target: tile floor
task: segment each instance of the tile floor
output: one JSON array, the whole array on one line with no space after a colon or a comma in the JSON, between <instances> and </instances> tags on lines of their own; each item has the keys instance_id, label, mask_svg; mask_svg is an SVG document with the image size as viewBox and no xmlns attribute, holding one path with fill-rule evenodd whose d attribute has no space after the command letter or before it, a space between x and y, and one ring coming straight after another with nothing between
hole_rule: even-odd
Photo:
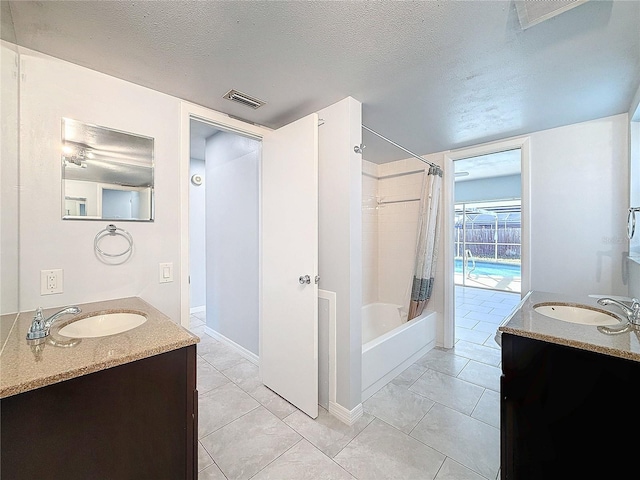
<instances>
[{"instance_id":1,"label":"tile floor","mask_svg":"<svg viewBox=\"0 0 640 480\"><path fill-rule=\"evenodd\" d=\"M408 368L364 403L364 415L352 426L347 426L321 408L318 418L313 420L261 384L258 377L258 367L225 345L204 333L203 314L193 314L191 329L202 338L198 348L199 427L199 479L204 480L244 479L263 480L347 480L401 479L406 480L495 480L499 473L499 397L500 349L493 339L497 326L519 301L519 295L471 288L456 287L456 345L451 349L435 348Z\"/></svg>"}]
</instances>

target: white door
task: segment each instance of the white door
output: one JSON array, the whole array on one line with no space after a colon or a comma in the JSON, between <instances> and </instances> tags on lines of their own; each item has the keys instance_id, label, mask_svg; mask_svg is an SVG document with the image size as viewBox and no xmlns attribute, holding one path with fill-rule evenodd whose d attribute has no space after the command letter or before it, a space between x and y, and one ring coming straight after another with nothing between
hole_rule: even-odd
<instances>
[{"instance_id":1,"label":"white door","mask_svg":"<svg viewBox=\"0 0 640 480\"><path fill-rule=\"evenodd\" d=\"M263 138L262 163L262 267L260 341L260 373L264 384L311 417L316 419L318 412L318 289L315 278L318 273L318 115L313 114L267 134Z\"/></svg>"}]
</instances>

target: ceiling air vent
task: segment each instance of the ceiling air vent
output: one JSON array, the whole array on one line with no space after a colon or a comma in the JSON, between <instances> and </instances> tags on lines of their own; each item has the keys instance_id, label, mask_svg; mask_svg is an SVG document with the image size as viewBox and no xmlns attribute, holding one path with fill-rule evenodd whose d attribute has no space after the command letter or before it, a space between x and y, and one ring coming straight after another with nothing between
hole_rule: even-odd
<instances>
[{"instance_id":1,"label":"ceiling air vent","mask_svg":"<svg viewBox=\"0 0 640 480\"><path fill-rule=\"evenodd\" d=\"M225 94L224 98L241 104L252 108L256 109L264 105L266 102L262 101L244 93L232 89Z\"/></svg>"},{"instance_id":2,"label":"ceiling air vent","mask_svg":"<svg viewBox=\"0 0 640 480\"><path fill-rule=\"evenodd\" d=\"M515 4L522 29L526 29L541 22L549 19L584 3L589 0L550 0L546 1L534 0L515 0Z\"/></svg>"}]
</instances>

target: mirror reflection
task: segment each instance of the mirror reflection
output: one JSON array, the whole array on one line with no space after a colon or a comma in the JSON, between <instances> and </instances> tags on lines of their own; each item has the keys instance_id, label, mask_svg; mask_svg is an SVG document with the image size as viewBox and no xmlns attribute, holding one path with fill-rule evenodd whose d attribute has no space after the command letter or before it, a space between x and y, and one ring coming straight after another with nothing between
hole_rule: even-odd
<instances>
[{"instance_id":1,"label":"mirror reflection","mask_svg":"<svg viewBox=\"0 0 640 480\"><path fill-rule=\"evenodd\" d=\"M153 206L154 176L153 156L154 142L152 138L85 123L67 118L62 118L62 164L63 194L62 215L63 219L100 219L138 221L152 221L154 210Z\"/></svg>"},{"instance_id":2,"label":"mirror reflection","mask_svg":"<svg viewBox=\"0 0 640 480\"><path fill-rule=\"evenodd\" d=\"M0 45L0 110L1 115L0 144L0 203L2 207L0 213L0 241L2 248L0 258L0 345L4 345L4 341L10 330L19 308L19 267L18 263L19 241L18 229L19 221L19 163L18 156L19 134L19 65L17 49L11 44L3 42Z\"/></svg>"}]
</instances>

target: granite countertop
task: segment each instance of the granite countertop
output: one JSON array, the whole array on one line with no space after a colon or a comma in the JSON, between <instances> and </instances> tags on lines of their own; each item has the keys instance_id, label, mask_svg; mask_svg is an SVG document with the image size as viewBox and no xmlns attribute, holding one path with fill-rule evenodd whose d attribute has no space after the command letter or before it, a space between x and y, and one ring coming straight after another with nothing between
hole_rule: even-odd
<instances>
[{"instance_id":1,"label":"granite countertop","mask_svg":"<svg viewBox=\"0 0 640 480\"><path fill-rule=\"evenodd\" d=\"M512 334L599 353L637 361L640 361L640 328L636 327L622 333L614 334L607 334L600 332L596 326L577 324L551 318L534 311L534 306L540 303L555 302L586 305L590 307L614 313L617 317L622 318L622 313L616 306L602 306L596 303L599 297L586 296L570 296L534 291L528 293L514 312L498 329L499 332Z\"/></svg>"},{"instance_id":2,"label":"granite countertop","mask_svg":"<svg viewBox=\"0 0 640 480\"><path fill-rule=\"evenodd\" d=\"M0 398L6 397L155 355L199 343L199 338L175 323L165 315L140 298L131 297L122 299L90 303L78 305L83 311L75 316L67 315L62 317L52 326L50 334L42 343L36 346L27 344L26 335L35 312L21 312L9 333L0 357ZM125 332L109 336L94 338L71 339L56 334L62 327L93 312L114 313L123 311L142 313L148 318L142 325ZM46 318L62 308L51 308L42 312Z\"/></svg>"}]
</instances>

